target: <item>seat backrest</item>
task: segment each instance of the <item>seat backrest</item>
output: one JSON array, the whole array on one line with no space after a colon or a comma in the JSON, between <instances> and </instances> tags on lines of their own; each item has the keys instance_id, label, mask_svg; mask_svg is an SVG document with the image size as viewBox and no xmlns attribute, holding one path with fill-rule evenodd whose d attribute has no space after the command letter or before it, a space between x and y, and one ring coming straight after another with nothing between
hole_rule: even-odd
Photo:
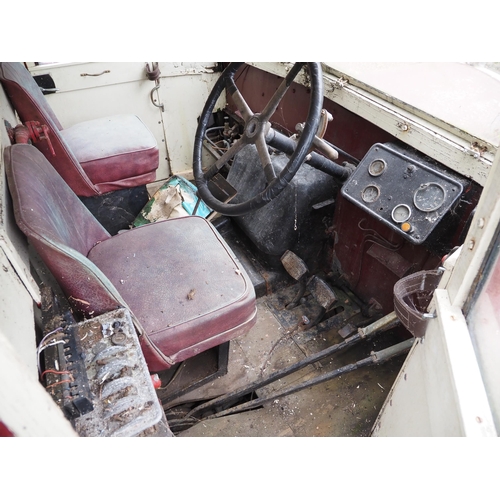
<instances>
[{"instance_id":1,"label":"seat backrest","mask_svg":"<svg viewBox=\"0 0 500 500\"><path fill-rule=\"evenodd\" d=\"M99 242L107 239L111 236L92 215L41 153L30 144L17 144L6 148L4 154L6 173L10 192L12 197L16 222L52 273L73 306L84 315L99 314L113 309L121 304L120 296L114 287L98 268L87 257L89 251Z\"/></svg>"},{"instance_id":2,"label":"seat backrest","mask_svg":"<svg viewBox=\"0 0 500 500\"><path fill-rule=\"evenodd\" d=\"M49 130L49 138L54 150L55 156L51 151L47 140L32 141L34 145L41 151L72 189L80 196L95 196L101 193L90 180L77 159L59 132L63 127L55 115L48 102L28 70L20 62L0 62L0 80L8 97L23 123L34 121L47 126Z\"/></svg>"},{"instance_id":3,"label":"seat backrest","mask_svg":"<svg viewBox=\"0 0 500 500\"><path fill-rule=\"evenodd\" d=\"M16 62L2 62L0 65L0 78L5 86L11 90L8 94L17 104L16 109L22 121L36 120L43 122L49 122L60 131L63 128L36 82L29 72L22 63Z\"/></svg>"}]
</instances>

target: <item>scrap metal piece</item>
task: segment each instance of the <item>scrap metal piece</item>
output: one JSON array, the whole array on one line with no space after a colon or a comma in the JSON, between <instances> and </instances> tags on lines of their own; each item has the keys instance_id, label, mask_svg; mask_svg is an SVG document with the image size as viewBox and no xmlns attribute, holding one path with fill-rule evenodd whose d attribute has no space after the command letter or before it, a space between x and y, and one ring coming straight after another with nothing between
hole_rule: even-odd
<instances>
[{"instance_id":1,"label":"scrap metal piece","mask_svg":"<svg viewBox=\"0 0 500 500\"><path fill-rule=\"evenodd\" d=\"M351 323L348 323L338 331L339 335L344 339L356 332L357 332L357 329L355 325Z\"/></svg>"},{"instance_id":2,"label":"scrap metal piece","mask_svg":"<svg viewBox=\"0 0 500 500\"><path fill-rule=\"evenodd\" d=\"M74 334L80 341L88 380L93 396L94 410L73 420L74 428L80 436L122 436L129 437L136 436L153 428L165 417L152 382L129 311L124 309L119 309L74 325ZM117 334L120 341L117 346L114 341Z\"/></svg>"}]
</instances>

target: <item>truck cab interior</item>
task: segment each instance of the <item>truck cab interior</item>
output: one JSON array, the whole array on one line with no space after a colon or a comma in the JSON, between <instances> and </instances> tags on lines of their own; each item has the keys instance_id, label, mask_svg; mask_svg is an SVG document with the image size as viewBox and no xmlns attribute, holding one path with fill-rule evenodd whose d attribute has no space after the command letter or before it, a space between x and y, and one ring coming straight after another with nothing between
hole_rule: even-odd
<instances>
[{"instance_id":1,"label":"truck cab interior","mask_svg":"<svg viewBox=\"0 0 500 500\"><path fill-rule=\"evenodd\" d=\"M469 245L471 227L477 227L478 207L494 165L500 130L500 82L491 68L463 63L155 63L139 68L130 64L145 111L131 109L127 79L114 80L121 63L42 64L1 62L0 68L2 127L2 246L7 268L18 276L14 296L21 309L15 313L3 308L5 330L13 331L13 317L24 314L23 335L30 349L13 344L12 350L22 349L24 358L16 369L31 374L30 394L41 392L44 425L32 424L19 431L8 411L1 417L6 435L55 434L89 436L219 436L223 435L366 436L404 432L404 417L393 427L391 401L399 397L411 362L425 347L429 329L439 321L434 290L446 290L455 262ZM491 397L479 432L496 434L498 400ZM112 86L128 105L118 114L106 114L106 94ZM410 433L430 433L440 425L430 412L429 423L406 430ZM404 82L427 81L426 93ZM64 114L75 100L86 104L71 109L71 121ZM460 417L450 433L464 433ZM12 343L12 333L4 332L5 342Z\"/></svg>"}]
</instances>

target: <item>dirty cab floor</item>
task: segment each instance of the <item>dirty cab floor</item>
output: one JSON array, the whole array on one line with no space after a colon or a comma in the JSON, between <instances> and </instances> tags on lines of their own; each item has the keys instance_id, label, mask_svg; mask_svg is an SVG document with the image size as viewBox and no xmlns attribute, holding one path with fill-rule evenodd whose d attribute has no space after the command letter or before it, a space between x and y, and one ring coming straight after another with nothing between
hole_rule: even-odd
<instances>
[{"instance_id":1,"label":"dirty cab floor","mask_svg":"<svg viewBox=\"0 0 500 500\"><path fill-rule=\"evenodd\" d=\"M216 418L206 418L189 428L178 432L177 436L192 437L224 437L245 436L249 437L298 436L333 436L356 437L369 436L374 422L404 360L404 356L399 356L381 365L362 368L287 396L274 399L257 409ZM248 334L230 342L228 374L218 378L186 396L187 400L212 398L244 386L298 361L329 346L343 341L336 328L323 331L319 326L306 331L293 326L293 315L300 321L302 311L299 305L292 314L280 307L286 294L291 298L295 292L293 285L281 292L258 299L258 323ZM367 357L371 351L380 350L401 340L393 332L388 331L335 354L256 391L258 397L267 396L286 386L294 385Z\"/></svg>"},{"instance_id":2,"label":"dirty cab floor","mask_svg":"<svg viewBox=\"0 0 500 500\"><path fill-rule=\"evenodd\" d=\"M180 437L215 437L334 436L356 437L369 436L373 425L404 360L404 355L380 365L362 368L287 396L274 398L260 408L217 418L207 418L184 430L174 433ZM315 309L311 297L306 295L304 303L288 312L284 306L296 295L297 285L292 284L257 299L257 322L250 332L230 342L228 355L227 374L211 377L211 381L185 394L169 404L170 409L192 400L198 404L245 386L344 340L338 332L341 323L330 319L307 331L298 326L304 314L313 317ZM397 333L389 330L300 370L256 391L256 397L268 396L287 386L293 386L369 356L372 351L377 351L401 341ZM31 259L43 279L57 288L50 274L32 251ZM337 315L339 320L345 320L357 311L355 306ZM349 300L336 291L344 304ZM170 411L166 407L167 419Z\"/></svg>"}]
</instances>

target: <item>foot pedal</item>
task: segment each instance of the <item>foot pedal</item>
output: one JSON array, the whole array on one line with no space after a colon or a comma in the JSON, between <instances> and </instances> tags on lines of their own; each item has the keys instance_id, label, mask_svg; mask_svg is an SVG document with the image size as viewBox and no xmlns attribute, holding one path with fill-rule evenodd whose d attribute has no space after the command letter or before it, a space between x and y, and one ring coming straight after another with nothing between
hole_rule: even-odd
<instances>
[{"instance_id":1,"label":"foot pedal","mask_svg":"<svg viewBox=\"0 0 500 500\"><path fill-rule=\"evenodd\" d=\"M337 297L331 287L323 280L314 275L309 284L310 288L311 294L321 307L321 310L314 320L309 323L305 329L308 330L320 323L325 315L337 301Z\"/></svg>"},{"instance_id":2,"label":"foot pedal","mask_svg":"<svg viewBox=\"0 0 500 500\"><path fill-rule=\"evenodd\" d=\"M286 309L290 310L298 305L305 292L309 273L308 267L303 260L294 253L288 250L281 256L281 261L288 274L299 283L299 288L295 297L290 303L286 305Z\"/></svg>"},{"instance_id":3,"label":"foot pedal","mask_svg":"<svg viewBox=\"0 0 500 500\"><path fill-rule=\"evenodd\" d=\"M337 297L332 289L325 281L318 277L314 276L310 283L310 287L311 293L320 306L327 311L332 307L335 302L337 302Z\"/></svg>"},{"instance_id":4,"label":"foot pedal","mask_svg":"<svg viewBox=\"0 0 500 500\"><path fill-rule=\"evenodd\" d=\"M288 250L281 256L281 261L285 269L290 276L297 281L309 273L308 267L303 260L294 253Z\"/></svg>"}]
</instances>

